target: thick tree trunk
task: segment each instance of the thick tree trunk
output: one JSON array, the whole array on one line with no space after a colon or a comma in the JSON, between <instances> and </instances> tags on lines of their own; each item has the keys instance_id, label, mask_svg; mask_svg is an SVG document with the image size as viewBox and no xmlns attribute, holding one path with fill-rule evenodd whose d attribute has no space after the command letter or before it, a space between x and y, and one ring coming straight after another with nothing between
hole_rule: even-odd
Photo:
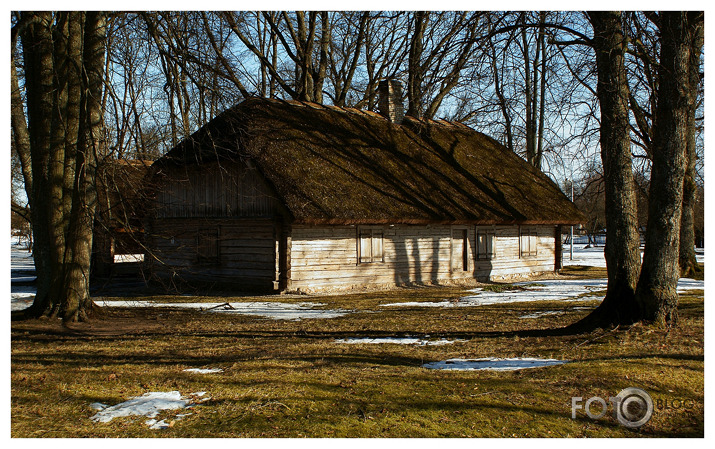
<instances>
[{"instance_id":1,"label":"thick tree trunk","mask_svg":"<svg viewBox=\"0 0 715 449\"><path fill-rule=\"evenodd\" d=\"M679 251L679 266L682 277L690 277L701 271L696 259L695 248L695 230L694 207L696 203L696 198L697 186L695 182L695 169L696 163L694 129L694 125L689 122L688 127L687 163L684 182Z\"/></svg>"},{"instance_id":2,"label":"thick tree trunk","mask_svg":"<svg viewBox=\"0 0 715 449\"><path fill-rule=\"evenodd\" d=\"M601 112L601 127L600 142L605 184L606 236L605 257L607 266L608 282L606 297L600 306L581 323L584 325L601 325L631 323L638 320L638 308L635 299L635 291L640 265L639 235L637 228L637 208L629 136L628 87L625 66L626 40L622 30L621 14L617 12L594 12L588 14L594 30L593 46L596 54L598 81L597 91Z\"/></svg>"},{"instance_id":3,"label":"thick tree trunk","mask_svg":"<svg viewBox=\"0 0 715 449\"><path fill-rule=\"evenodd\" d=\"M644 258L636 294L643 319L658 325L673 325L677 323L677 306L678 302L677 283L680 274L679 263L680 233L687 146L690 108L689 81L691 43L696 32L702 25L702 13L662 12L660 16L661 46L661 56L659 76L658 104L654 126L652 170L649 197L649 210Z\"/></svg>"},{"instance_id":4,"label":"thick tree trunk","mask_svg":"<svg viewBox=\"0 0 715 449\"><path fill-rule=\"evenodd\" d=\"M86 319L93 306L89 293L89 279L93 226L96 207L95 177L97 154L102 144L102 99L104 56L104 45L106 41L105 19L102 13L22 13L29 25L21 31L25 69L26 108L30 158L22 163L31 164L32 182L26 187L33 214L32 226L36 244L34 255L38 286L36 297L25 316L61 315L65 322ZM22 131L24 116L13 103L13 128Z\"/></svg>"},{"instance_id":5,"label":"thick tree trunk","mask_svg":"<svg viewBox=\"0 0 715 449\"><path fill-rule=\"evenodd\" d=\"M30 162L33 179L30 186L26 185L26 190L33 212L32 230L35 241L33 255L37 276L37 290L33 305L26 311L29 316L40 317L51 305L50 293L52 289L52 261L51 248L52 244L49 213L50 209L50 197L48 193L50 182L50 168L53 97L53 43L50 28L52 17L50 12L36 13L22 12L22 20L32 23L21 32L25 73L26 107L28 112L27 120L30 148ZM14 120L20 119L14 116Z\"/></svg>"},{"instance_id":6,"label":"thick tree trunk","mask_svg":"<svg viewBox=\"0 0 715 449\"><path fill-rule=\"evenodd\" d=\"M696 168L695 115L697 108L697 100L700 83L700 57L703 44L703 28L699 27L694 35L690 45L689 70L689 93L687 132L687 165L685 175L683 197L683 208L681 221L679 263L682 277L689 277L701 271L696 259L695 250L695 213L694 209L697 201Z\"/></svg>"},{"instance_id":7,"label":"thick tree trunk","mask_svg":"<svg viewBox=\"0 0 715 449\"><path fill-rule=\"evenodd\" d=\"M84 71L83 75L86 85L85 93L81 100L81 126L75 159L77 188L73 191L71 222L67 249L71 256L65 269L64 287L65 297L62 303L61 315L65 322L72 321L85 320L91 315L93 303L89 294L89 288L94 221L97 204L96 178L97 156L103 144L103 129L101 99L103 76L104 44L106 37L106 23L103 14L95 12L88 12L84 32Z\"/></svg>"}]
</instances>

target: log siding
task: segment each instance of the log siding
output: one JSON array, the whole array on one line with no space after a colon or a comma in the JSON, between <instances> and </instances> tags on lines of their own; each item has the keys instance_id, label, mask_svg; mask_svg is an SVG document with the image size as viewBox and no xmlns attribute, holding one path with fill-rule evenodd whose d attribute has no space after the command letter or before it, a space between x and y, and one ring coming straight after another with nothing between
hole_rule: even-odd
<instances>
[{"instance_id":1,"label":"log siding","mask_svg":"<svg viewBox=\"0 0 715 449\"><path fill-rule=\"evenodd\" d=\"M189 282L208 284L217 284L263 290L273 290L277 287L279 262L277 250L280 246L279 238L281 230L272 219L213 219L177 218L158 220L153 223L149 235L152 248L151 267L152 274L161 279L178 279Z\"/></svg>"},{"instance_id":2,"label":"log siding","mask_svg":"<svg viewBox=\"0 0 715 449\"><path fill-rule=\"evenodd\" d=\"M505 278L518 274L525 275L537 272L549 272L554 270L555 235L553 226L532 226L529 231L536 246L536 254L527 258L520 258L520 241L521 235L519 226L494 226L489 228L494 238L493 254L491 259L477 259L476 244L478 226L416 225L369 226L377 232L382 231L383 239L383 261L374 263L360 262L360 240L362 235L360 226L323 226L293 225L291 239L291 285L293 289L307 291L336 290L372 285L377 286L400 285L414 283L435 283L451 281L483 280Z\"/></svg>"}]
</instances>

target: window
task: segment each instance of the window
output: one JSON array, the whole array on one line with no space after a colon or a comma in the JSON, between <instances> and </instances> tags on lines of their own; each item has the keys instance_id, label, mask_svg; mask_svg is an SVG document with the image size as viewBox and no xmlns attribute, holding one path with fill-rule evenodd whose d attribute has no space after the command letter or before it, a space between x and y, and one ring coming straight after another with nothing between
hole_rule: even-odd
<instances>
[{"instance_id":1,"label":"window","mask_svg":"<svg viewBox=\"0 0 715 449\"><path fill-rule=\"evenodd\" d=\"M492 260L495 256L495 231L491 228L481 228L477 227L476 233L477 251L477 260Z\"/></svg>"},{"instance_id":2,"label":"window","mask_svg":"<svg viewBox=\"0 0 715 449\"><path fill-rule=\"evenodd\" d=\"M219 259L219 246L218 229L200 229L197 235L197 256L199 263L216 263Z\"/></svg>"},{"instance_id":3,"label":"window","mask_svg":"<svg viewBox=\"0 0 715 449\"><path fill-rule=\"evenodd\" d=\"M537 237L537 233L535 229L522 228L520 232L520 257L533 257L537 255L537 245L538 241Z\"/></svg>"},{"instance_id":4,"label":"window","mask_svg":"<svg viewBox=\"0 0 715 449\"><path fill-rule=\"evenodd\" d=\"M369 263L384 262L383 229L381 228L367 228L361 227L358 231L359 238L358 247L358 257L359 263Z\"/></svg>"}]
</instances>

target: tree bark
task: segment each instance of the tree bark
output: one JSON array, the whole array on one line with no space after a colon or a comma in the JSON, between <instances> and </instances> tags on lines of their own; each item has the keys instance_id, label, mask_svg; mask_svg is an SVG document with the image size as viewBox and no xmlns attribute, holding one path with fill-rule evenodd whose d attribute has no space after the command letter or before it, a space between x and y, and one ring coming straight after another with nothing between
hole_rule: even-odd
<instances>
[{"instance_id":1,"label":"tree bark","mask_svg":"<svg viewBox=\"0 0 715 449\"><path fill-rule=\"evenodd\" d=\"M621 12L593 12L588 14L594 33L592 44L596 54L598 80L597 91L601 113L600 143L605 185L606 236L605 256L608 278L606 298L594 312L583 320L583 325L601 325L631 323L638 320L638 307L634 297L640 264L639 236L637 226L637 208L630 147L628 102L629 92L625 68L626 40L622 29Z\"/></svg>"},{"instance_id":2,"label":"tree bark","mask_svg":"<svg viewBox=\"0 0 715 449\"><path fill-rule=\"evenodd\" d=\"M93 229L96 206L95 174L97 153L103 144L103 109L102 102L106 24L103 13L70 12L66 13L22 13L32 23L20 33L25 61L26 110L29 140L29 157L32 179L26 186L33 217L32 223L36 247L34 253L38 287L35 299L24 315L32 317L61 315L64 322L88 319L93 306L89 293L89 278ZM13 129L23 130L24 114L13 103Z\"/></svg>"},{"instance_id":3,"label":"tree bark","mask_svg":"<svg viewBox=\"0 0 715 449\"><path fill-rule=\"evenodd\" d=\"M695 213L694 209L697 201L696 166L696 143L695 139L696 131L695 116L697 108L697 101L700 84L700 60L704 37L703 32L703 27L698 27L694 34L690 44L689 73L687 139L687 163L684 182L683 197L683 208L681 220L679 260L680 269L682 277L689 277L701 271L696 259L695 250Z\"/></svg>"},{"instance_id":4,"label":"tree bark","mask_svg":"<svg viewBox=\"0 0 715 449\"><path fill-rule=\"evenodd\" d=\"M34 239L33 257L37 274L37 292L32 305L26 312L29 316L40 317L50 306L51 302L50 293L52 289L52 266L50 216L50 197L48 193L51 180L49 171L50 167L53 96L53 45L50 27L52 16L49 12L32 13L24 11L21 15L22 20L31 23L20 32L24 60L27 120L32 184L24 186L33 211L32 231ZM18 122L19 116L13 114L12 119Z\"/></svg>"},{"instance_id":5,"label":"tree bark","mask_svg":"<svg viewBox=\"0 0 715 449\"><path fill-rule=\"evenodd\" d=\"M421 60L423 53L424 44L423 40L429 14L430 13L418 11L414 13L414 28L409 48L407 93L408 105L406 115L418 118L422 117L423 102L422 87L424 73Z\"/></svg>"},{"instance_id":6,"label":"tree bark","mask_svg":"<svg viewBox=\"0 0 715 449\"><path fill-rule=\"evenodd\" d=\"M81 131L79 136L75 160L76 185L72 197L72 212L69 217L71 225L68 240L68 251L72 252L65 269L64 287L65 297L62 303L61 315L65 322L88 319L92 311L93 303L89 294L89 288L94 221L97 203L96 179L97 157L103 145L103 113L101 104L106 33L106 19L102 13L88 12L84 30L85 42L83 55L84 65L83 79L85 83L84 94L81 99Z\"/></svg>"},{"instance_id":7,"label":"tree bark","mask_svg":"<svg viewBox=\"0 0 715 449\"><path fill-rule=\"evenodd\" d=\"M661 12L659 26L661 34L661 53L659 73L658 103L656 113L653 140L653 156L649 199L649 209L644 258L636 292L636 298L644 320L662 326L677 325L677 307L678 301L677 284L680 272L679 265L680 231L683 200L683 189L688 141L688 125L691 111L690 78L690 65L691 42L703 23L703 14L696 12Z\"/></svg>"}]
</instances>

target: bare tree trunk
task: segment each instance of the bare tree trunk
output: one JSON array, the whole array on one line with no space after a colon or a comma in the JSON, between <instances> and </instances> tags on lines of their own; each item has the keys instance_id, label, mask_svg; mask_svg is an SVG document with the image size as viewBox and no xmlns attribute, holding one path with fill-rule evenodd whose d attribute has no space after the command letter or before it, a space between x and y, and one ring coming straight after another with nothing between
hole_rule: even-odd
<instances>
[{"instance_id":1,"label":"bare tree trunk","mask_svg":"<svg viewBox=\"0 0 715 449\"><path fill-rule=\"evenodd\" d=\"M82 77L85 82L86 88L82 97L80 110L82 119L82 124L75 161L76 169L75 189L72 196L72 212L70 216L71 223L68 246L71 256L65 271L65 288L66 296L62 305L62 317L65 322L71 321L86 320L91 314L93 306L89 291L93 230L97 201L96 179L97 157L103 144L103 113L101 104L106 33L106 19L102 13L88 12L84 32L84 72Z\"/></svg>"},{"instance_id":2,"label":"bare tree trunk","mask_svg":"<svg viewBox=\"0 0 715 449\"><path fill-rule=\"evenodd\" d=\"M510 113L509 113L507 101L502 89L502 82L500 72L500 66L497 60L497 54L493 39L493 37L489 37L488 42L490 54L491 67L494 83L494 87L502 117L504 121L506 144L507 148L514 153L515 150L513 140L512 122ZM490 18L489 27L489 33L491 36L493 29Z\"/></svg>"},{"instance_id":3,"label":"bare tree trunk","mask_svg":"<svg viewBox=\"0 0 715 449\"><path fill-rule=\"evenodd\" d=\"M659 325L677 325L677 306L678 302L677 283L680 273L679 264L680 232L683 198L683 184L685 173L690 108L690 62L691 42L703 23L703 14L696 12L660 12L659 17L659 27L661 34L661 50L658 97L653 139L653 158L649 198L649 209L644 258L636 292L636 297L644 320Z\"/></svg>"},{"instance_id":4,"label":"bare tree trunk","mask_svg":"<svg viewBox=\"0 0 715 449\"><path fill-rule=\"evenodd\" d=\"M601 111L601 129L600 142L605 184L606 224L606 239L605 254L608 277L607 295L601 305L580 323L586 325L600 325L630 323L638 320L638 308L635 299L635 291L640 265L639 236L637 228L637 208L630 147L628 102L629 92L625 69L626 40L622 30L620 12L593 12L588 15L594 31L593 45L596 55L598 79L597 93Z\"/></svg>"},{"instance_id":5,"label":"bare tree trunk","mask_svg":"<svg viewBox=\"0 0 715 449\"><path fill-rule=\"evenodd\" d=\"M330 32L331 34L329 19L329 15L327 11L320 12L321 27L320 48L320 56L318 64L318 69L314 75L313 91L314 101L321 104L323 103L323 87L327 72L328 59L330 48Z\"/></svg>"},{"instance_id":6,"label":"bare tree trunk","mask_svg":"<svg viewBox=\"0 0 715 449\"><path fill-rule=\"evenodd\" d=\"M32 183L26 189L33 212L32 231L35 243L33 254L37 276L37 291L34 302L26 314L39 318L51 305L50 293L52 289L52 243L50 225L50 197L47 193L50 185L50 167L53 96L53 40L49 30L53 15L49 12L35 13L23 12L21 16L22 20L30 23L20 31L24 59L27 121L30 148L29 149L32 178ZM21 119L17 113L12 118L16 123Z\"/></svg>"},{"instance_id":7,"label":"bare tree trunk","mask_svg":"<svg viewBox=\"0 0 715 449\"><path fill-rule=\"evenodd\" d=\"M541 51L540 89L539 102L538 127L536 152L534 166L541 169L543 154L544 150L543 146L544 136L545 110L546 84L547 52L547 46L545 29L546 13L542 11L539 15L539 36Z\"/></svg>"},{"instance_id":8,"label":"bare tree trunk","mask_svg":"<svg viewBox=\"0 0 715 449\"><path fill-rule=\"evenodd\" d=\"M695 230L694 207L696 203L697 186L695 182L696 164L694 123L690 115L688 126L687 162L684 182L679 251L679 261L680 273L682 277L690 277L701 271L701 269L697 262L695 251Z\"/></svg>"},{"instance_id":9,"label":"bare tree trunk","mask_svg":"<svg viewBox=\"0 0 715 449\"><path fill-rule=\"evenodd\" d=\"M102 100L105 34L106 28L103 13L66 13L22 13L32 23L21 32L25 65L26 112L28 119L29 148L32 177L31 190L27 192L33 208L33 232L38 246L34 252L38 283L37 295L26 315L33 317L61 314L64 322L87 319L93 305L89 293L89 277L94 217L96 206L95 172L97 155L102 132ZM22 129L24 118L23 114L13 114L13 128Z\"/></svg>"},{"instance_id":10,"label":"bare tree trunk","mask_svg":"<svg viewBox=\"0 0 715 449\"><path fill-rule=\"evenodd\" d=\"M531 62L529 48L529 43L527 37L528 32L526 25L526 11L521 14L521 21L522 27L521 31L522 45L522 52L524 63L525 87L525 147L526 159L529 164L534 165L536 154L536 136L534 110L533 105L536 103L534 86L535 80L532 81ZM536 70L532 76L537 77Z\"/></svg>"},{"instance_id":11,"label":"bare tree trunk","mask_svg":"<svg viewBox=\"0 0 715 449\"><path fill-rule=\"evenodd\" d=\"M422 114L422 95L423 67L421 61L423 50L423 45L424 35L427 24L428 12L418 11L414 13L414 29L409 48L408 69L407 97L408 101L407 115L417 118L421 118Z\"/></svg>"},{"instance_id":12,"label":"bare tree trunk","mask_svg":"<svg viewBox=\"0 0 715 449\"><path fill-rule=\"evenodd\" d=\"M703 28L699 26L691 42L689 64L689 95L687 131L687 164L684 182L683 201L683 208L681 221L679 263L682 277L692 276L701 270L697 262L695 252L695 227L694 208L697 201L696 166L696 147L695 136L696 132L695 117L697 106L698 91L700 86L700 59L703 42Z\"/></svg>"}]
</instances>

